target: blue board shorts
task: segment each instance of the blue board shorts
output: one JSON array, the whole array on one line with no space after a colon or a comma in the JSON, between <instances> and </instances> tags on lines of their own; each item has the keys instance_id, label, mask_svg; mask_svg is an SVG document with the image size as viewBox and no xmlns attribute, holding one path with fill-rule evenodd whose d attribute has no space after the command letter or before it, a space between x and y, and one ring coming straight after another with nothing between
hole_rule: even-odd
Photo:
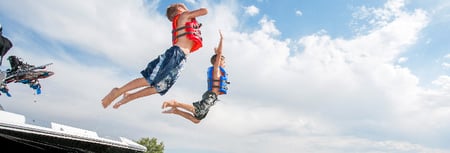
<instances>
[{"instance_id":1,"label":"blue board shorts","mask_svg":"<svg viewBox=\"0 0 450 153\"><path fill-rule=\"evenodd\" d=\"M148 63L147 67L141 71L141 73L145 79L146 79L150 86L154 87L160 95L164 95L172 86L176 81L180 74L186 61L186 57L183 51L177 46L172 46L171 48L167 49L164 53L160 55L155 59Z\"/></svg>"},{"instance_id":2,"label":"blue board shorts","mask_svg":"<svg viewBox=\"0 0 450 153\"><path fill-rule=\"evenodd\" d=\"M216 93L213 92L209 90L202 95L202 100L193 103L194 109L194 117L199 120L201 120L206 117L206 116L209 111L210 107L212 107L218 99Z\"/></svg>"}]
</instances>

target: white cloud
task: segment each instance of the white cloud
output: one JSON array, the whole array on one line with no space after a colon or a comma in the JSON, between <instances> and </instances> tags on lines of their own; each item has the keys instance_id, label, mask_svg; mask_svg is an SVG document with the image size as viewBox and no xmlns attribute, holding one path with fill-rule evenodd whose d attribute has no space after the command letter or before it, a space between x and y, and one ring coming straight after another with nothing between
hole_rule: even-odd
<instances>
[{"instance_id":1,"label":"white cloud","mask_svg":"<svg viewBox=\"0 0 450 153\"><path fill-rule=\"evenodd\" d=\"M256 6L252 5L251 6L245 7L245 13L251 16L255 16L255 15L259 14L259 10Z\"/></svg>"},{"instance_id":2,"label":"white cloud","mask_svg":"<svg viewBox=\"0 0 450 153\"><path fill-rule=\"evenodd\" d=\"M302 11L298 10L296 10L295 13L297 16L302 16L303 15Z\"/></svg>"},{"instance_id":3,"label":"white cloud","mask_svg":"<svg viewBox=\"0 0 450 153\"><path fill-rule=\"evenodd\" d=\"M398 63L403 63L407 61L409 59L406 57L402 57L398 59Z\"/></svg>"},{"instance_id":4,"label":"white cloud","mask_svg":"<svg viewBox=\"0 0 450 153\"><path fill-rule=\"evenodd\" d=\"M441 64L443 65L442 66L445 68L450 68L450 63L445 62Z\"/></svg>"},{"instance_id":5,"label":"white cloud","mask_svg":"<svg viewBox=\"0 0 450 153\"><path fill-rule=\"evenodd\" d=\"M431 39L427 39L425 42L427 44L429 44L433 41Z\"/></svg>"},{"instance_id":6,"label":"white cloud","mask_svg":"<svg viewBox=\"0 0 450 153\"><path fill-rule=\"evenodd\" d=\"M432 82L432 83L439 86L443 89L448 90L450 90L450 76L441 76L436 80Z\"/></svg>"},{"instance_id":7,"label":"white cloud","mask_svg":"<svg viewBox=\"0 0 450 153\"><path fill-rule=\"evenodd\" d=\"M442 65L443 68L446 69L450 68L450 63L447 62L443 62ZM448 54L444 56L444 59L450 59L450 54Z\"/></svg>"},{"instance_id":8,"label":"white cloud","mask_svg":"<svg viewBox=\"0 0 450 153\"><path fill-rule=\"evenodd\" d=\"M196 4L196 0L185 0L187 3Z\"/></svg>"},{"instance_id":9,"label":"white cloud","mask_svg":"<svg viewBox=\"0 0 450 153\"><path fill-rule=\"evenodd\" d=\"M269 36L275 36L281 34L279 31L276 27L274 23L276 22L273 20L268 19L267 15L266 17L265 15L259 22L259 23L261 26L262 27L260 31L257 32L261 32L265 34L265 35L267 34Z\"/></svg>"},{"instance_id":10,"label":"white cloud","mask_svg":"<svg viewBox=\"0 0 450 153\"><path fill-rule=\"evenodd\" d=\"M449 58L450 60L450 54L448 54L443 57L445 58Z\"/></svg>"},{"instance_id":11,"label":"white cloud","mask_svg":"<svg viewBox=\"0 0 450 153\"><path fill-rule=\"evenodd\" d=\"M166 18L160 15L156 16L156 10L147 11L147 8L155 7L151 4L147 7L142 7L143 2L139 1L131 1L126 3L116 0L112 0L105 4L98 4L94 2L75 1L63 2L44 1L39 3L31 3L23 1L17 1L9 3L8 6L20 6L27 9L27 12L11 14L10 17L16 19L20 22L48 38L58 40L58 42L64 43L72 45L81 46L80 51L90 54L105 56L113 61L127 66L132 67L138 62L142 65L145 61L135 61L143 56L155 56L169 44L165 40L171 39L166 35L170 30L168 26L159 26L163 23L170 24ZM42 18L34 18L28 14L33 14ZM147 43L153 41L154 45ZM158 30L146 30L148 29L160 29ZM14 7L5 8L7 10ZM151 20L148 19L152 16Z\"/></svg>"},{"instance_id":12,"label":"white cloud","mask_svg":"<svg viewBox=\"0 0 450 153\"><path fill-rule=\"evenodd\" d=\"M360 7L360 10L353 14L354 20L351 24L357 34L367 34L371 32L380 28L385 28L389 24L393 25L392 21L400 19L399 17L406 15L404 10L405 0L388 0L382 8L373 8L365 6ZM426 15L424 11L420 13L417 13L417 15ZM414 11L423 11L418 9ZM407 19L409 18L402 18ZM402 25L405 26L407 25Z\"/></svg>"}]
</instances>

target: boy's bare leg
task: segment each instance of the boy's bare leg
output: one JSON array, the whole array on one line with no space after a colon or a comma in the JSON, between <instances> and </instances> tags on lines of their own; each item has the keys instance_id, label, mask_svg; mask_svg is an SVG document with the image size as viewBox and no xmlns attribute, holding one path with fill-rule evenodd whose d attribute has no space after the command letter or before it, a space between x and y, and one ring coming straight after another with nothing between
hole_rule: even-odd
<instances>
[{"instance_id":1,"label":"boy's bare leg","mask_svg":"<svg viewBox=\"0 0 450 153\"><path fill-rule=\"evenodd\" d=\"M120 88L118 89L122 92L120 93L125 93L127 91L131 91L131 90L146 86L150 86L149 85L145 78L141 77L142 78L138 78L131 81L126 84Z\"/></svg>"},{"instance_id":2,"label":"boy's bare leg","mask_svg":"<svg viewBox=\"0 0 450 153\"><path fill-rule=\"evenodd\" d=\"M163 111L162 113L169 114L175 114L183 117L187 119L196 124L197 124L201 121L197 119L191 114L183 111L178 110L177 107L172 107L171 109Z\"/></svg>"},{"instance_id":3,"label":"boy's bare leg","mask_svg":"<svg viewBox=\"0 0 450 153\"><path fill-rule=\"evenodd\" d=\"M122 105L127 103L135 99L142 97L151 95L157 93L156 89L153 87L148 87L133 93L127 93L125 92L122 99L113 106L113 108L117 109L118 108Z\"/></svg>"},{"instance_id":4,"label":"boy's bare leg","mask_svg":"<svg viewBox=\"0 0 450 153\"><path fill-rule=\"evenodd\" d=\"M108 107L117 97L126 92L140 87L147 86L149 85L145 79L146 78L137 78L139 79L135 79L129 82L120 88L113 88L108 95L105 96L102 100L102 104L104 108Z\"/></svg>"}]
</instances>

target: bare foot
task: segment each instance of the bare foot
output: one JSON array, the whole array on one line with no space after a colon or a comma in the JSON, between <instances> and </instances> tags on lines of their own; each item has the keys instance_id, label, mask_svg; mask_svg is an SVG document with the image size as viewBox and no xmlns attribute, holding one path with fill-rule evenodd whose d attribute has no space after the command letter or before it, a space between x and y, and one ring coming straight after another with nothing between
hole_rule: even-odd
<instances>
[{"instance_id":1,"label":"bare foot","mask_svg":"<svg viewBox=\"0 0 450 153\"><path fill-rule=\"evenodd\" d=\"M173 114L177 111L179 110L175 107L171 107L173 108L163 111L162 112L162 113L169 114Z\"/></svg>"},{"instance_id":2,"label":"bare foot","mask_svg":"<svg viewBox=\"0 0 450 153\"><path fill-rule=\"evenodd\" d=\"M169 101L165 101L162 106L162 109L169 107L173 107L175 103L175 100L171 100Z\"/></svg>"},{"instance_id":3,"label":"bare foot","mask_svg":"<svg viewBox=\"0 0 450 153\"><path fill-rule=\"evenodd\" d=\"M124 93L123 94L122 99L114 105L113 106L114 109L117 109L122 105L129 102L130 101L129 97L131 94L127 92L126 92Z\"/></svg>"},{"instance_id":4,"label":"bare foot","mask_svg":"<svg viewBox=\"0 0 450 153\"><path fill-rule=\"evenodd\" d=\"M104 108L108 107L112 102L115 99L120 95L119 90L118 88L113 88L108 95L105 96L102 100L102 104Z\"/></svg>"},{"instance_id":5,"label":"bare foot","mask_svg":"<svg viewBox=\"0 0 450 153\"><path fill-rule=\"evenodd\" d=\"M115 109L117 109L123 104L121 102L117 102L117 103L113 105L114 110Z\"/></svg>"}]
</instances>

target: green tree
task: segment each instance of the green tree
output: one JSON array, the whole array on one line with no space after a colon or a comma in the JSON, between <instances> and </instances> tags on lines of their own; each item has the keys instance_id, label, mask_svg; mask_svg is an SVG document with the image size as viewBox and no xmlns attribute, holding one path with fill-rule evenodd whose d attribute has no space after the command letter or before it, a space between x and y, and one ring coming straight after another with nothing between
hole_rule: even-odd
<instances>
[{"instance_id":1,"label":"green tree","mask_svg":"<svg viewBox=\"0 0 450 153\"><path fill-rule=\"evenodd\" d=\"M164 146L163 142L158 143L156 138L150 138L152 139L146 138L142 138L136 142L146 147L147 149L148 150L144 153L164 153Z\"/></svg>"}]
</instances>

